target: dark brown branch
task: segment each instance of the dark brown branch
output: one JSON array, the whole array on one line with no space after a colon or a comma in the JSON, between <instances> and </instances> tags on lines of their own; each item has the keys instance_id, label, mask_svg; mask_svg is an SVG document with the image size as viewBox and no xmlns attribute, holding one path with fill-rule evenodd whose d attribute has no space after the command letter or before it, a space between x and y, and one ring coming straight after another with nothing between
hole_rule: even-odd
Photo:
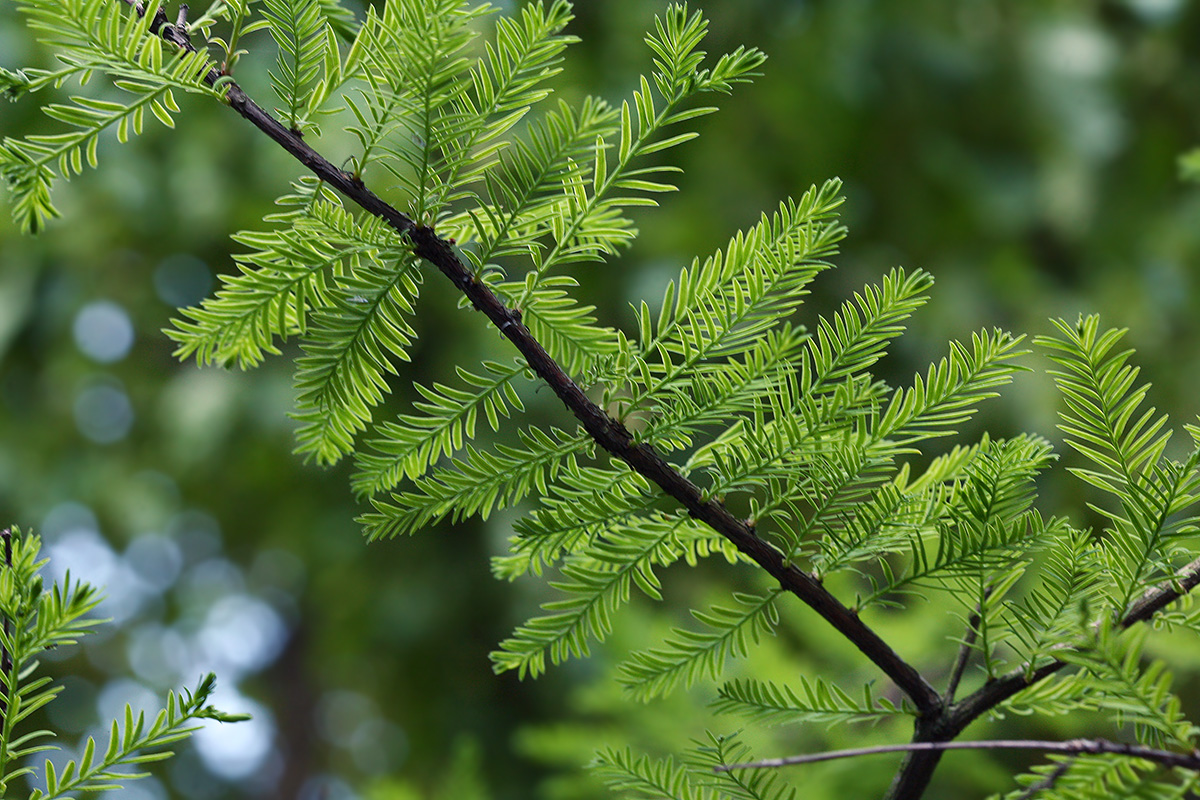
<instances>
[{"instance_id":1,"label":"dark brown branch","mask_svg":"<svg viewBox=\"0 0 1200 800\"><path fill-rule=\"evenodd\" d=\"M884 800L919 800L923 797L934 772L943 755L943 751L938 749L931 750L915 750L907 753L895 775ZM954 739L962 731L949 729L946 724L946 711L944 707L940 714L932 717L915 719L912 743L929 743L948 742Z\"/></svg>"},{"instance_id":2,"label":"dark brown branch","mask_svg":"<svg viewBox=\"0 0 1200 800\"><path fill-rule=\"evenodd\" d=\"M636 441L630 431L595 405L521 323L520 314L510 308L462 262L449 243L439 237L432 228L419 224L369 191L357 177L333 165L248 97L235 81L213 68L204 79L209 85L224 88L227 104L319 177L367 212L385 220L397 232L411 239L416 254L438 268L516 347L539 377L546 382L601 448L619 458L682 505L690 515L721 534L847 638L904 692L923 715L939 714L943 705L937 692L912 665L905 661L871 628L827 590L816 577L797 568L719 502L705 497L699 487L686 479L647 444ZM188 51L195 51L184 29L170 23L160 6L153 29L162 39ZM125 0L142 14L146 13L137 0Z\"/></svg>"},{"instance_id":3,"label":"dark brown branch","mask_svg":"<svg viewBox=\"0 0 1200 800\"><path fill-rule=\"evenodd\" d=\"M1075 739L1064 741L1024 740L991 740L964 742L923 742L856 748L719 766L714 771L723 772L739 769L773 768L889 753L924 751L1021 749L1075 755L1118 755L1143 759L1168 767L1200 771L1200 750L1187 754L1100 739Z\"/></svg>"},{"instance_id":4,"label":"dark brown branch","mask_svg":"<svg viewBox=\"0 0 1200 800\"><path fill-rule=\"evenodd\" d=\"M1187 594L1200 583L1200 558L1197 558L1176 572L1170 581L1146 591L1141 598L1133 603L1119 625L1123 629L1128 628L1138 623L1147 621L1155 614L1174 601Z\"/></svg>"},{"instance_id":5,"label":"dark brown branch","mask_svg":"<svg viewBox=\"0 0 1200 800\"><path fill-rule=\"evenodd\" d=\"M951 728L961 731L972 721L1016 694L1050 676L1066 666L1066 662L1054 659L1030 671L1022 667L986 684L975 692L949 709L948 716L952 721Z\"/></svg>"}]
</instances>

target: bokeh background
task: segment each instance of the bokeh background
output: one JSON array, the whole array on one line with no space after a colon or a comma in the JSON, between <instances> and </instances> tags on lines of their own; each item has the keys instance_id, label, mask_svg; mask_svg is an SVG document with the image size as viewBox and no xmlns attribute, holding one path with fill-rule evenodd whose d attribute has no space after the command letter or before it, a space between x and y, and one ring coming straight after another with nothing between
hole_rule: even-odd
<instances>
[{"instance_id":1,"label":"bokeh background","mask_svg":"<svg viewBox=\"0 0 1200 800\"><path fill-rule=\"evenodd\" d=\"M253 722L204 731L151 779L131 785L122 798L405 800L409 798L589 798L606 796L580 768L600 744L629 742L651 752L676 752L709 729L726 733L742 723L710 715L711 685L643 707L625 701L610 672L622 649L648 646L695 606L755 585L755 576L722 567L669 573L666 604L634 603L609 647L531 683L492 674L486 655L545 595L538 583L500 584L489 575L488 558L501 551L512 517L437 527L409 540L366 544L353 518L364 509L348 489L348 468L316 469L291 454L291 350L248 373L180 364L163 333L178 307L199 302L232 267L230 233L256 226L299 172L288 158L225 108L186 97L176 131L155 126L127 146L105 141L100 168L59 187L63 217L34 239L0 219L0 520L41 534L53 567L108 588L103 631L50 665L66 686L45 723L80 738L130 702L147 708L210 668L221 678L221 706L254 714ZM932 299L882 371L897 383L981 326L1046 333L1050 317L1100 312L1108 325L1127 327L1155 403L1182 425L1200 411L1200 189L1180 180L1179 156L1200 143L1200 5L1182 0L793 0L710 0L710 53L752 43L770 54L763 75L700 123L701 139L682 148L681 192L637 218L643 235L626 257L580 275L606 323L628 326L630 301L658 297L665 282L695 255L705 255L779 202L833 175L845 180L850 237L807 308L822 314L896 264L927 269L938 278ZM559 85L569 97L591 92L619 102L650 62L641 38L661 4L639 0L580 0L570 31L579 36ZM453 360L488 341L479 316L461 312L434 275L420 310L417 358L402 369L387 415L412 402L411 382L444 379ZM857 655L800 609L756 658L755 675L819 671L861 680L872 676ZM1054 394L1042 362L1031 356L1031 370L963 436L1031 430L1054 438ZM1003 788L1029 757L956 754L939 770L934 796L977 796ZM875 796L887 783L895 760L810 766L801 776L806 798ZM912 615L884 620L900 651L934 666L953 657L944 610L919 606ZM823 729L771 732L763 755L908 736L904 728ZM10 2L0 5L0 67L47 64ZM0 135L15 136L52 128L33 98L0 106ZM237 77L252 94L269 99L264 77L274 52L265 33L252 40ZM1009 720L981 724L975 732L1073 735L1086 721ZM1181 671L1184 698L1200 702L1195 642L1164 647ZM1077 486L1049 481L1045 509L1087 521ZM547 401L534 412L562 426L562 409Z\"/></svg>"}]
</instances>

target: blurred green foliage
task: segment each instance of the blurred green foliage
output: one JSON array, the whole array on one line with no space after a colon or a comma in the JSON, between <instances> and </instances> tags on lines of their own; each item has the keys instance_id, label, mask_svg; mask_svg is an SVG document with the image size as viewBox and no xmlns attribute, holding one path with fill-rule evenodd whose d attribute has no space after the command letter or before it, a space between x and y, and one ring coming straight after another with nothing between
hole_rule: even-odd
<instances>
[{"instance_id":1,"label":"blurred green foliage","mask_svg":"<svg viewBox=\"0 0 1200 800\"><path fill-rule=\"evenodd\" d=\"M431 530L406 541L364 545L345 469L320 470L292 456L291 376L282 358L245 375L178 364L161 332L177 307L200 299L231 266L229 233L257 224L297 172L290 159L224 108L197 98L180 98L184 108L174 132L151 124L137 143L101 146L102 169L74 179L57 194L64 216L36 239L0 222L0 517L39 531L53 559L111 592L106 611L120 627L56 670L73 672L53 723L82 736L103 717L113 694L170 688L213 668L231 693L214 702L257 715L248 737L190 747L146 797L580 798L602 796L579 767L598 746L626 744L661 753L729 725L697 704L712 688L642 706L622 698L603 651L530 684L492 675L486 655L540 600L534 586L497 584L486 559L500 550L512 517ZM770 54L763 78L733 94L685 149L681 192L636 217L643 234L629 257L579 276L606 322L629 324L628 303L658 293L681 263L718 246L784 197L835 174L845 179L850 237L808 308L824 310L897 263L927 269L939 279L930 303L882 371L897 379L941 353L945 340L988 325L1044 333L1047 318L1099 310L1106 324L1129 328L1158 408L1191 420L1200 385L1200 189L1179 179L1195 167L1200 118L1200 6L1176 0L933 2L725 0L702 3L711 20L710 52L752 43ZM638 0L580 1L571 32L581 37L560 81L564 93L622 96L649 59L640 37L659 5ZM411 381L435 381L460 354L495 345L477 316L459 312L453 289L430 279L419 309L417 358L397 381L394 412L412 400ZM758 677L810 670L870 678L857 653L802 611L794 611L758 664ZM999 435L1027 429L1054 437L1054 391L1036 365L979 424ZM692 605L708 602L704 570L672 576L671 607L636 606L617 649L651 646ZM945 759L933 797L995 790L1028 756L963 754ZM890 765L838 762L805 768L806 798L872 796L887 783ZM46 65L8 2L0 5L0 67ZM783 738L756 750L787 752L858 743L868 731L837 729L762 733ZM940 608L913 617L897 648L906 654L946 648L949 628ZM250 94L270 102L265 73L274 56L267 34L248 39L237 77ZM45 130L47 121L29 100L0 107L0 136ZM1049 485L1047 508L1076 499L1074 486ZM1195 665L1196 646L1183 644L1163 656ZM562 408L549 397L539 399L547 420L560 420ZM896 741L909 733L880 726L868 735ZM1073 719L1048 735L1074 735L1087 722ZM727 569L734 584L754 577Z\"/></svg>"}]
</instances>

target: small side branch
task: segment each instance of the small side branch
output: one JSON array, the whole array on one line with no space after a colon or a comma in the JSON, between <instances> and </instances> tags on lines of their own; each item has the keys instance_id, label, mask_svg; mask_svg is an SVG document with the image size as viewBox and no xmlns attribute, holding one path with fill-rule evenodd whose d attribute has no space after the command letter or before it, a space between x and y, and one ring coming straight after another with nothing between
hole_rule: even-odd
<instances>
[{"instance_id":1,"label":"small side branch","mask_svg":"<svg viewBox=\"0 0 1200 800\"><path fill-rule=\"evenodd\" d=\"M1071 767L1076 759L1072 758L1063 761L1057 764L1055 768L1041 780L1030 785L1014 800L1029 800L1035 796L1040 792L1052 788L1057 782Z\"/></svg>"},{"instance_id":2,"label":"small side branch","mask_svg":"<svg viewBox=\"0 0 1200 800\"><path fill-rule=\"evenodd\" d=\"M1171 581L1145 591L1144 595L1133 603L1119 625L1122 629L1128 628L1138 623L1147 621L1155 614L1174 601L1187 594L1200 583L1200 558L1197 558L1176 572Z\"/></svg>"},{"instance_id":3,"label":"small side branch","mask_svg":"<svg viewBox=\"0 0 1200 800\"><path fill-rule=\"evenodd\" d=\"M975 720L1027 688L1053 675L1067 666L1067 662L1052 657L1034 668L1020 667L987 683L961 701L947 706L940 717L927 723L928 727L936 729L934 742L918 736L916 743L922 746L915 749L887 795L888 800L911 800L921 796L936 766L936 756L940 751L923 755L921 751L935 750L938 743L949 742ZM1200 583L1200 557L1179 569L1171 579L1146 591L1130 608L1118 624L1122 630L1147 621L1172 602L1187 594Z\"/></svg>"},{"instance_id":4,"label":"small side branch","mask_svg":"<svg viewBox=\"0 0 1200 800\"><path fill-rule=\"evenodd\" d=\"M928 751L1021 749L1073 755L1116 755L1147 760L1164 766L1200 772L1200 751L1181 753L1100 739L1075 739L1064 741L1022 740L989 740L969 742L921 742L848 749L721 766L713 769L718 772L745 769L774 768L890 753Z\"/></svg>"},{"instance_id":5,"label":"small side branch","mask_svg":"<svg viewBox=\"0 0 1200 800\"><path fill-rule=\"evenodd\" d=\"M972 721L1029 686L1059 671L1067 665L1064 661L1053 659L1031 671L1021 667L986 684L974 693L950 708L951 727L959 731ZM1139 600L1135 601L1117 626L1123 630L1147 621L1172 602L1186 595L1200 583L1200 557L1179 569L1168 581L1146 591Z\"/></svg>"},{"instance_id":6,"label":"small side branch","mask_svg":"<svg viewBox=\"0 0 1200 800\"><path fill-rule=\"evenodd\" d=\"M992 588L988 587L983 593L983 597L975 610L968 619L967 628L959 649L954 665L952 666L946 691L943 695L943 702L948 706L952 703L963 675L976 639L979 633L979 627L982 621L983 607L992 593Z\"/></svg>"},{"instance_id":7,"label":"small side branch","mask_svg":"<svg viewBox=\"0 0 1200 800\"><path fill-rule=\"evenodd\" d=\"M12 570L12 544L13 536L11 528L5 528L0 534L0 539L3 543L4 569ZM13 668L12 655L6 646L0 644L0 675L4 676L6 684ZM3 616L3 624L4 638L6 642L10 640L12 633L10 616L6 612ZM0 718L7 713L7 706L5 700L0 696Z\"/></svg>"}]
</instances>

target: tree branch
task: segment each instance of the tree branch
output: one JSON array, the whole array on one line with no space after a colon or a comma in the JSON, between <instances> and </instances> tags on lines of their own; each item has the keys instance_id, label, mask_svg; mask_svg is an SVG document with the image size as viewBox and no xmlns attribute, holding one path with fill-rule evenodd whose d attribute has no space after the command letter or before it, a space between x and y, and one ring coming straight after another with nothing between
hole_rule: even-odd
<instances>
[{"instance_id":1,"label":"tree branch","mask_svg":"<svg viewBox=\"0 0 1200 800\"><path fill-rule=\"evenodd\" d=\"M935 689L856 614L828 591L816 577L799 569L716 500L706 498L699 487L685 478L646 443L638 442L620 422L613 419L593 403L521 323L520 313L510 308L462 262L451 246L430 227L419 224L368 190L357 177L333 165L292 131L251 100L235 81L215 68L204 78L209 85L225 89L226 103L320 178L367 212L381 218L413 243L415 253L438 268L524 356L528 364L553 390L596 443L679 502L689 514L717 531L847 638L906 694L922 714L940 714L943 702ZM160 6L152 29L165 41L191 52L195 50L183 26L171 23ZM144 16L145 10L137 0L123 0Z\"/></svg>"},{"instance_id":2,"label":"tree branch","mask_svg":"<svg viewBox=\"0 0 1200 800\"><path fill-rule=\"evenodd\" d=\"M1143 759L1168 767L1200 771L1200 750L1187 754L1101 739L1075 739L1064 741L1022 740L990 740L966 742L920 742L847 749L714 767L715 772L725 772L738 769L773 768L889 753L925 751L1022 749L1074 755L1118 755Z\"/></svg>"},{"instance_id":3,"label":"tree branch","mask_svg":"<svg viewBox=\"0 0 1200 800\"><path fill-rule=\"evenodd\" d=\"M954 720L963 720L952 725L960 730L972 721L1025 688L1053 674L1066 666L1066 662L1054 659L1029 673L1026 668L1022 667L986 684L974 693L948 709L948 716ZM1117 625L1123 630L1148 620L1172 602L1187 594L1200 583L1200 557L1178 570L1170 580L1149 589L1133 604Z\"/></svg>"},{"instance_id":4,"label":"tree branch","mask_svg":"<svg viewBox=\"0 0 1200 800\"><path fill-rule=\"evenodd\" d=\"M948 742L959 734L973 721L1013 696L1064 668L1068 662L1052 659L1035 668L1020 667L986 684L962 700L946 707L938 719L917 721L914 743L931 744ZM1117 625L1123 630L1139 623L1147 621L1173 601L1188 593L1200 583L1200 557L1178 570L1170 580L1148 590L1133 604ZM927 752L930 748L922 747L907 758L888 793L887 800L913 800L923 795L941 752Z\"/></svg>"}]
</instances>

